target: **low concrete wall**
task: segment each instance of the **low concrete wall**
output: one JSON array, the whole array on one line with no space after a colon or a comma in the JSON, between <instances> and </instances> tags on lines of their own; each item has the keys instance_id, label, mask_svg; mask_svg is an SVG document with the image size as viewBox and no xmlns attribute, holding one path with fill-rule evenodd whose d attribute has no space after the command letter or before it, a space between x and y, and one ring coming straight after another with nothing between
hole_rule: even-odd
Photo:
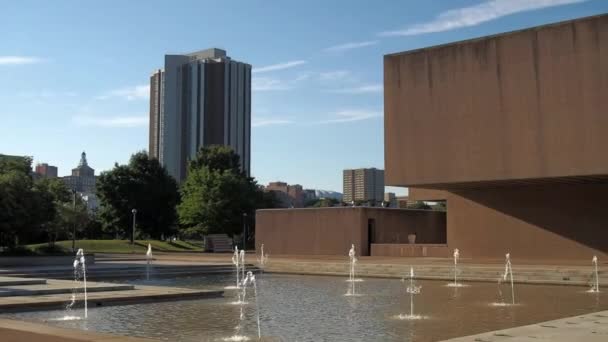
<instances>
[{"instance_id":1,"label":"low concrete wall","mask_svg":"<svg viewBox=\"0 0 608 342\"><path fill-rule=\"evenodd\" d=\"M370 256L370 243L405 243L409 234L415 233L418 242L441 244L446 243L446 217L444 212L366 207L334 207L329 208L281 209L258 210L256 214L256 249L263 243L265 251L277 255L346 255L351 245L354 244L358 255Z\"/></svg>"},{"instance_id":2,"label":"low concrete wall","mask_svg":"<svg viewBox=\"0 0 608 342\"><path fill-rule=\"evenodd\" d=\"M371 246L371 256L381 256L404 257L439 257L443 258L451 256L448 246L445 244L377 244L373 243Z\"/></svg>"},{"instance_id":3,"label":"low concrete wall","mask_svg":"<svg viewBox=\"0 0 608 342\"><path fill-rule=\"evenodd\" d=\"M340 207L336 208L284 209L258 210L256 214L256 250L262 243L265 245L264 250L272 254L289 255L347 255L352 243L360 255L369 255L366 226L363 216L363 208Z\"/></svg>"},{"instance_id":4,"label":"low concrete wall","mask_svg":"<svg viewBox=\"0 0 608 342\"><path fill-rule=\"evenodd\" d=\"M447 242L446 219L446 213L438 211L422 210L384 209L386 210L365 210L366 220L374 220L375 226L373 237L371 243L386 244L404 244L408 243L408 235L412 234L416 234L416 243L429 244L444 244Z\"/></svg>"},{"instance_id":5,"label":"low concrete wall","mask_svg":"<svg viewBox=\"0 0 608 342\"><path fill-rule=\"evenodd\" d=\"M65 265L71 265L74 260L74 256L68 256L24 256L4 257L0 257L0 266L16 266L20 267L29 266L42 266ZM95 254L85 254L86 265L91 265L95 264Z\"/></svg>"}]
</instances>

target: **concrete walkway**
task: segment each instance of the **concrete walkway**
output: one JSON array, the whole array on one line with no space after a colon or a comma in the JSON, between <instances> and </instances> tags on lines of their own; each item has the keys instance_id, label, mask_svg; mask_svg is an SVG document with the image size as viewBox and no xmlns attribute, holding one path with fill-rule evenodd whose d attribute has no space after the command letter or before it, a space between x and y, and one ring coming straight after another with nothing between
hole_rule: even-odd
<instances>
[{"instance_id":1,"label":"concrete walkway","mask_svg":"<svg viewBox=\"0 0 608 342\"><path fill-rule=\"evenodd\" d=\"M49 309L64 307L71 298L71 293L74 285L74 281L61 280L0 277L0 312ZM119 304L171 300L193 299L221 297L224 290L207 290L152 286L89 282L87 284L89 306L115 305ZM83 306L83 296L79 295L76 303L77 307ZM82 293L82 288L77 290Z\"/></svg>"},{"instance_id":2,"label":"concrete walkway","mask_svg":"<svg viewBox=\"0 0 608 342\"><path fill-rule=\"evenodd\" d=\"M474 335L446 340L445 342L529 342L535 341L570 342L580 341L589 342L604 342L608 341L608 311L604 311L595 313L550 321L541 323Z\"/></svg>"},{"instance_id":3,"label":"concrete walkway","mask_svg":"<svg viewBox=\"0 0 608 342\"><path fill-rule=\"evenodd\" d=\"M48 325L7 319L0 319L0 341L6 342L76 342L151 342L155 340L104 334L88 331L67 329L54 327Z\"/></svg>"}]
</instances>

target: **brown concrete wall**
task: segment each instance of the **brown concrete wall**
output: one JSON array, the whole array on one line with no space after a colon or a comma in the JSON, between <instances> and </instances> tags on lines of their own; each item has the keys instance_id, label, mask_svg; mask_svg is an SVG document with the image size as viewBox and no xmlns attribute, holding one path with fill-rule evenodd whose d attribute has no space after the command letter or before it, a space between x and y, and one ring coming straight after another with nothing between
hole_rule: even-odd
<instances>
[{"instance_id":1,"label":"brown concrete wall","mask_svg":"<svg viewBox=\"0 0 608 342\"><path fill-rule=\"evenodd\" d=\"M409 188L409 192L408 197L409 200L418 201L433 201L446 200L448 195L446 191L439 190L420 188Z\"/></svg>"},{"instance_id":2,"label":"brown concrete wall","mask_svg":"<svg viewBox=\"0 0 608 342\"><path fill-rule=\"evenodd\" d=\"M453 252L449 248L447 245L428 244L371 244L371 256L409 257L434 257L447 258L451 256Z\"/></svg>"},{"instance_id":3,"label":"brown concrete wall","mask_svg":"<svg viewBox=\"0 0 608 342\"><path fill-rule=\"evenodd\" d=\"M381 243L407 243L407 235L413 232L417 233L417 243L446 243L446 215L442 212L362 207L345 207L343 208L323 208L258 210L256 214L256 247L263 243L264 250L272 254L313 255L347 255L350 245L354 243L359 255L369 255L368 232L368 219L375 219L375 230L374 241Z\"/></svg>"},{"instance_id":4,"label":"brown concrete wall","mask_svg":"<svg viewBox=\"0 0 608 342\"><path fill-rule=\"evenodd\" d=\"M608 14L563 23L409 52L384 56L385 124L385 177L387 185L407 186L465 182L608 174L608 160L605 149L608 144L608 81Z\"/></svg>"},{"instance_id":5,"label":"brown concrete wall","mask_svg":"<svg viewBox=\"0 0 608 342\"><path fill-rule=\"evenodd\" d=\"M259 248L260 244L264 243L264 250L272 254L313 255L347 255L352 243L360 255L368 255L367 228L367 221L363 222L363 208L355 208L345 207L343 208L287 209L257 210L256 215L256 248Z\"/></svg>"},{"instance_id":6,"label":"brown concrete wall","mask_svg":"<svg viewBox=\"0 0 608 342\"><path fill-rule=\"evenodd\" d=\"M563 260L578 259L590 261L593 255L597 254L600 259L608 259L608 184L563 185L513 187L501 189L479 189L450 193L448 197L448 244L450 249L459 248L462 256L476 258L503 258L506 252L510 252L514 258Z\"/></svg>"},{"instance_id":7,"label":"brown concrete wall","mask_svg":"<svg viewBox=\"0 0 608 342\"><path fill-rule=\"evenodd\" d=\"M429 244L445 244L447 239L446 234L446 213L437 211L425 210L411 210L393 209L377 210L372 209L364 211L366 219L374 219L376 228L374 236L373 243L386 244L401 244L408 243L408 234L416 234L416 243Z\"/></svg>"}]
</instances>

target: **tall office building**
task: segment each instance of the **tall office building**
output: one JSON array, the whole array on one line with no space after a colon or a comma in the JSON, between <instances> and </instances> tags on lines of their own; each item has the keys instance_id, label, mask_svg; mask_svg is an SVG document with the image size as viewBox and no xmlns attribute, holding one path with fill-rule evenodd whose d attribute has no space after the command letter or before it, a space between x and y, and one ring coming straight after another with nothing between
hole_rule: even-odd
<instances>
[{"instance_id":1,"label":"tall office building","mask_svg":"<svg viewBox=\"0 0 608 342\"><path fill-rule=\"evenodd\" d=\"M149 155L158 159L171 175L180 182L186 177L188 161L193 159L201 146L218 145L230 146L240 157L241 167L248 176L250 172L251 93L251 65L232 60L224 50L214 48L184 55L165 55L165 65L163 70L158 70L152 74L150 81L150 106Z\"/></svg>"},{"instance_id":2,"label":"tall office building","mask_svg":"<svg viewBox=\"0 0 608 342\"><path fill-rule=\"evenodd\" d=\"M380 170L375 168L364 168L360 169L343 170L343 201L347 203L353 201L373 201L380 202L384 200L384 170Z\"/></svg>"}]
</instances>

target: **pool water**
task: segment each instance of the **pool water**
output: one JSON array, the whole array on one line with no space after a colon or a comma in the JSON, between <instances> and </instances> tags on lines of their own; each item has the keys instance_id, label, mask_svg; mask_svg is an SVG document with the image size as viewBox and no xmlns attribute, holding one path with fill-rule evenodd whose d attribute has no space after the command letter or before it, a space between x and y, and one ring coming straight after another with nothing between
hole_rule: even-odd
<instances>
[{"instance_id":1,"label":"pool water","mask_svg":"<svg viewBox=\"0 0 608 342\"><path fill-rule=\"evenodd\" d=\"M444 281L417 281L421 292L414 296L414 311L424 319L402 320L397 316L410 314L410 296L405 291L407 284L395 279L366 279L356 284L358 296L345 296L349 284L344 277L259 274L257 278L261 333L272 340L287 341L434 341L534 323L608 309L608 302L602 298L602 293L587 293L584 287L536 285L515 285L516 306L495 305L510 300L510 288L496 283L469 283L467 287L457 288L447 287ZM57 321L66 314L62 310L10 314L10 316L28 320L43 321L56 326L151 338L168 341L216 341L233 335L239 322L240 306L228 304L236 299L236 291L226 290L224 298L180 301L89 308L88 320ZM163 286L198 288L215 288L234 285L234 277L229 275L141 281L135 283ZM242 333L253 339L257 336L256 309L253 291L249 289ZM79 314L77 309L72 314Z\"/></svg>"}]
</instances>

